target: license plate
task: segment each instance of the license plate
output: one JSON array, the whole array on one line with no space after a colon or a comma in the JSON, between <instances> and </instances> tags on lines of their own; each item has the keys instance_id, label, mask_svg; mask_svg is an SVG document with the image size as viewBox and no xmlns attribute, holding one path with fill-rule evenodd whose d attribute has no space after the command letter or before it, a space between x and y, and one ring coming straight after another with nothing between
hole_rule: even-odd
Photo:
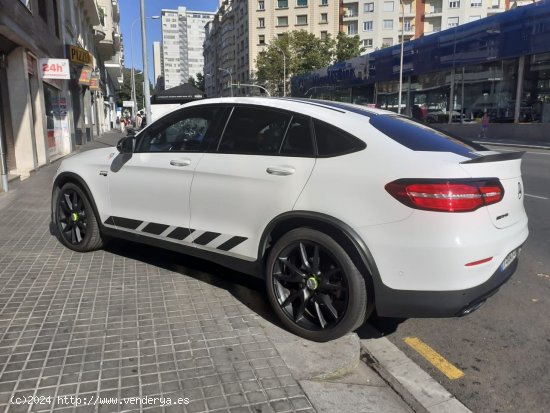
<instances>
[{"instance_id":1,"label":"license plate","mask_svg":"<svg viewBox=\"0 0 550 413\"><path fill-rule=\"evenodd\" d=\"M500 270L503 271L516 259L518 254L518 249L511 251L505 258L502 263L500 267Z\"/></svg>"}]
</instances>

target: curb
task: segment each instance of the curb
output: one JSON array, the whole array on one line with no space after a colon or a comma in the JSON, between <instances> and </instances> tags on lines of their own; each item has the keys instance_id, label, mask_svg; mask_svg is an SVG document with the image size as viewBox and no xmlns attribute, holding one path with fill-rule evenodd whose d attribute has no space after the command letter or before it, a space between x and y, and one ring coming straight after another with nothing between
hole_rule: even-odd
<instances>
[{"instance_id":1,"label":"curb","mask_svg":"<svg viewBox=\"0 0 550 413\"><path fill-rule=\"evenodd\" d=\"M459 401L433 378L429 375L386 338L382 338L361 340L362 358L364 362L375 370L403 399L407 403L418 413L471 413L471 411Z\"/></svg>"},{"instance_id":2,"label":"curb","mask_svg":"<svg viewBox=\"0 0 550 413\"><path fill-rule=\"evenodd\" d=\"M347 375L356 369L360 362L360 341L356 333L348 334L336 340L324 343L320 343L307 340L290 333L262 318L258 321L290 370L294 378L298 380L326 380L338 378Z\"/></svg>"},{"instance_id":3,"label":"curb","mask_svg":"<svg viewBox=\"0 0 550 413\"><path fill-rule=\"evenodd\" d=\"M515 147L530 149L539 149L550 150L550 145L539 145L527 144L518 142L516 143L512 142L496 141L486 141L474 140L473 142L478 144L494 146Z\"/></svg>"}]
</instances>

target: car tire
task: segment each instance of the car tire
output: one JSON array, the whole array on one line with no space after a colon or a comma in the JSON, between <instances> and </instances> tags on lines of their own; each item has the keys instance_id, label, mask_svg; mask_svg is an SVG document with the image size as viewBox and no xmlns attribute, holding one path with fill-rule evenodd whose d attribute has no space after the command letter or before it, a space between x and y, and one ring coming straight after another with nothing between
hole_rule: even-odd
<instances>
[{"instance_id":1,"label":"car tire","mask_svg":"<svg viewBox=\"0 0 550 413\"><path fill-rule=\"evenodd\" d=\"M94 251L100 249L104 244L96 216L86 193L76 184L70 182L55 190L54 195L54 212L53 217L57 238L67 247L72 250L79 252L85 252Z\"/></svg>"},{"instance_id":2,"label":"car tire","mask_svg":"<svg viewBox=\"0 0 550 413\"><path fill-rule=\"evenodd\" d=\"M270 251L266 265L266 284L269 301L274 311L285 327L292 332L306 339L321 342L329 341L340 337L355 329L362 324L368 315L367 298L367 290L364 278L344 249L327 234L308 228L299 228L288 232L277 241Z\"/></svg>"}]
</instances>

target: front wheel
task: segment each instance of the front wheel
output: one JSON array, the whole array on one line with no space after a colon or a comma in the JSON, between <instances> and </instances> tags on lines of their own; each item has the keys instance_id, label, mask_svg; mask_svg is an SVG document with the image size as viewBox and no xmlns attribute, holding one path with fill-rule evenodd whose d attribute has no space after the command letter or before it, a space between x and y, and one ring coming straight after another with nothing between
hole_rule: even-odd
<instances>
[{"instance_id":1,"label":"front wheel","mask_svg":"<svg viewBox=\"0 0 550 413\"><path fill-rule=\"evenodd\" d=\"M83 190L78 186L73 183L67 183L54 192L54 216L58 239L66 246L74 251L83 252L93 251L102 247L103 243L98 223L91 205L90 201Z\"/></svg>"},{"instance_id":2,"label":"front wheel","mask_svg":"<svg viewBox=\"0 0 550 413\"><path fill-rule=\"evenodd\" d=\"M367 291L364 278L341 246L329 236L318 231L306 228L299 228L289 232L279 239L273 247L268 258L266 268L266 281L269 300L275 312L285 327L297 335L314 341L323 342L338 338L358 327L366 317L367 307Z\"/></svg>"}]
</instances>

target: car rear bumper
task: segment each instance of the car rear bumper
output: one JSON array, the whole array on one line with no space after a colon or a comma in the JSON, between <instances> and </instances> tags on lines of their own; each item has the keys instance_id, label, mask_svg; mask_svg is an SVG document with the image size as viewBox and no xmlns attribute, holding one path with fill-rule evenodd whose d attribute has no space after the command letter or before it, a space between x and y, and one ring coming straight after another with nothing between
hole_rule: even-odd
<instances>
[{"instance_id":1,"label":"car rear bumper","mask_svg":"<svg viewBox=\"0 0 550 413\"><path fill-rule=\"evenodd\" d=\"M463 290L445 291L430 291L398 290L390 288L382 284L377 287L376 306L378 315L385 317L401 317L405 318L414 317L456 317L469 314L481 306L485 300L497 292L500 287L509 280L516 270L518 265L518 257L502 272L499 268L487 281L477 286Z\"/></svg>"}]
</instances>

